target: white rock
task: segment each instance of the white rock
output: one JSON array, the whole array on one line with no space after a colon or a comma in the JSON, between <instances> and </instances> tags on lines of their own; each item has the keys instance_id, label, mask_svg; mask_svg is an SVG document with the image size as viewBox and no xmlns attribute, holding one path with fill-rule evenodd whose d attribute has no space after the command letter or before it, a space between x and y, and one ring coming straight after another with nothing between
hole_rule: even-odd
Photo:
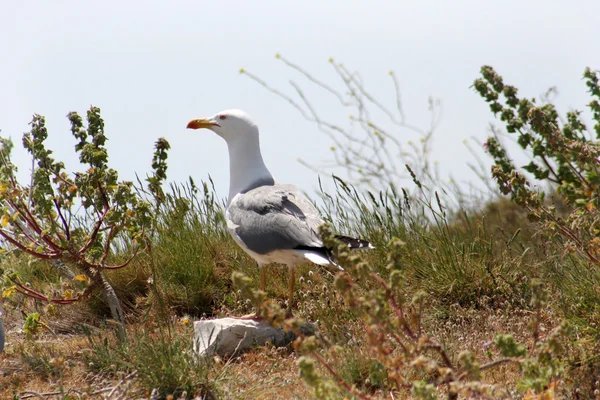
<instances>
[{"instance_id":1,"label":"white rock","mask_svg":"<svg viewBox=\"0 0 600 400\"><path fill-rule=\"evenodd\" d=\"M249 319L224 318L220 319L194 321L194 352L199 356L212 356L216 354L222 357L226 356L229 357L240 354L256 346L263 346L269 342L278 347L284 347L291 343L297 336L292 332L286 332L281 328L274 328L264 321ZM312 325L306 329L311 330Z\"/></svg>"}]
</instances>

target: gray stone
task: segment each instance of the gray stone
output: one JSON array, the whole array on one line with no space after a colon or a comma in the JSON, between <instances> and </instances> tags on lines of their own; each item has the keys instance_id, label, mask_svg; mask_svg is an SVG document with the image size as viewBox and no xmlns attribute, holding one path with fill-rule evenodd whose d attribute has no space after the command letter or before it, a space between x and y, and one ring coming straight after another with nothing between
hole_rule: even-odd
<instances>
[{"instance_id":1,"label":"gray stone","mask_svg":"<svg viewBox=\"0 0 600 400\"><path fill-rule=\"evenodd\" d=\"M278 347L284 347L290 344L297 336L291 331L285 332L283 328L274 328L265 321L252 319L224 318L220 319L194 321L194 353L201 357L218 355L222 357L230 357L238 355L256 346L263 346L268 343ZM311 323L306 326L307 334L315 330Z\"/></svg>"}]
</instances>

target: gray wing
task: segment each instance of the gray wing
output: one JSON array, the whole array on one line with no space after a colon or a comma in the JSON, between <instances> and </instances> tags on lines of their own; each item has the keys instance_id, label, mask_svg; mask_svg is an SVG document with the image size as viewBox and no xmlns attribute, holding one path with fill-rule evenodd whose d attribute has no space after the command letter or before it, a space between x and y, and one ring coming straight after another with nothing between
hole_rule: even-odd
<instances>
[{"instance_id":1,"label":"gray wing","mask_svg":"<svg viewBox=\"0 0 600 400\"><path fill-rule=\"evenodd\" d=\"M259 187L237 196L233 200L227 210L228 223L233 223L230 226L249 249L259 254L266 254L274 250L293 249L299 246L316 247L323 247L318 234L318 228L323 222L314 206L292 185L273 185Z\"/></svg>"}]
</instances>

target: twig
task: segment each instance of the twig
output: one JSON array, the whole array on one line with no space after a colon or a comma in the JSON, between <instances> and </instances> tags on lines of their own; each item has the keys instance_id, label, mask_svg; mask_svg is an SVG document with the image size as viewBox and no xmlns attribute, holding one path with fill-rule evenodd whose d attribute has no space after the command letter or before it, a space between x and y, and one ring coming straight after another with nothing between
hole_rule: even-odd
<instances>
[{"instance_id":1,"label":"twig","mask_svg":"<svg viewBox=\"0 0 600 400\"><path fill-rule=\"evenodd\" d=\"M403 312L402 307L399 307L392 293L390 288L385 281L385 280L378 275L374 273L370 275L375 278L383 287L386 292L386 297L395 313L396 314L406 333L411 339L415 340L418 339L407 322Z\"/></svg>"},{"instance_id":2,"label":"twig","mask_svg":"<svg viewBox=\"0 0 600 400\"><path fill-rule=\"evenodd\" d=\"M434 350L441 356L443 360L445 365L449 368L454 369L453 365L451 361L445 351L440 344L438 344L432 343L434 344L430 344L423 346L423 349L429 349Z\"/></svg>"},{"instance_id":3,"label":"twig","mask_svg":"<svg viewBox=\"0 0 600 400\"><path fill-rule=\"evenodd\" d=\"M110 251L110 245L114 236L116 233L116 227L112 226L107 236L104 247L103 251L103 255L100 261L100 265L104 265Z\"/></svg>"},{"instance_id":4,"label":"twig","mask_svg":"<svg viewBox=\"0 0 600 400\"><path fill-rule=\"evenodd\" d=\"M125 267L130 264L130 263L136 256L140 248L140 246L136 246L136 247L133 253L129 259L127 259L124 263L117 265L109 266L105 266L102 268L109 269L119 269Z\"/></svg>"},{"instance_id":5,"label":"twig","mask_svg":"<svg viewBox=\"0 0 600 400\"><path fill-rule=\"evenodd\" d=\"M46 397L43 396L53 396L62 394L63 392L59 391L55 392L41 393L33 391L24 391L19 394L20 398L22 399L26 399L36 397L43 400L46 400Z\"/></svg>"},{"instance_id":6,"label":"twig","mask_svg":"<svg viewBox=\"0 0 600 400\"><path fill-rule=\"evenodd\" d=\"M137 372L137 370L135 371L121 379L112 389L108 395L108 398L110 398L115 392L119 387L121 385L127 380L134 376Z\"/></svg>"},{"instance_id":7,"label":"twig","mask_svg":"<svg viewBox=\"0 0 600 400\"><path fill-rule=\"evenodd\" d=\"M107 392L110 392L107 397L110 398L121 385L132 378L137 374L137 369L123 378L114 386L96 390L88 394L95 395ZM57 396L66 394L64 391L58 391L42 393L30 390L19 393L20 399L26 399L30 398L37 397L43 400L47 400L45 396ZM80 391L75 389L69 389L66 393L75 392L80 393Z\"/></svg>"},{"instance_id":8,"label":"twig","mask_svg":"<svg viewBox=\"0 0 600 400\"><path fill-rule=\"evenodd\" d=\"M293 69L299 72L312 82L317 85L334 95L339 100L341 104L345 106L349 105L341 94L324 83L318 80L298 66L283 57L279 56L277 58Z\"/></svg>"},{"instance_id":9,"label":"twig","mask_svg":"<svg viewBox=\"0 0 600 400\"><path fill-rule=\"evenodd\" d=\"M519 363L519 359L509 358L503 358L481 365L479 368L480 371L482 371L493 368L499 365L511 362L518 363ZM458 376L457 380L460 381L464 379L464 378L468 376L468 371L464 372Z\"/></svg>"},{"instance_id":10,"label":"twig","mask_svg":"<svg viewBox=\"0 0 600 400\"><path fill-rule=\"evenodd\" d=\"M72 299L67 299L49 298L41 293L33 289L27 287L22 284L16 280L9 278L13 284L14 282L16 291L22 294L36 299L41 301L50 302L58 304L71 304L79 300L82 296L78 296Z\"/></svg>"},{"instance_id":11,"label":"twig","mask_svg":"<svg viewBox=\"0 0 600 400\"><path fill-rule=\"evenodd\" d=\"M103 223L106 216L108 214L109 208L105 207L94 228L87 243L77 252L80 254L82 254L86 252L91 246L94 242L96 238L100 228Z\"/></svg>"},{"instance_id":12,"label":"twig","mask_svg":"<svg viewBox=\"0 0 600 400\"><path fill-rule=\"evenodd\" d=\"M62 222L64 228L65 234L67 240L70 240L70 230L67 222L63 215L60 207L56 199L53 199L53 202L57 211L58 215Z\"/></svg>"}]
</instances>

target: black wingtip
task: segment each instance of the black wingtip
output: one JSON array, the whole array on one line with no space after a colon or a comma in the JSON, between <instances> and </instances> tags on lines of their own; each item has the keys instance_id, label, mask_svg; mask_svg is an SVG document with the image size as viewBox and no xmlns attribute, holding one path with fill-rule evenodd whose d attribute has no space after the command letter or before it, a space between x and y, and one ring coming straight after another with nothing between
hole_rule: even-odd
<instances>
[{"instance_id":1,"label":"black wingtip","mask_svg":"<svg viewBox=\"0 0 600 400\"><path fill-rule=\"evenodd\" d=\"M345 243L346 243L351 250L361 250L372 249L376 248L368 241L363 239L354 238L342 235L336 235L335 238Z\"/></svg>"}]
</instances>

